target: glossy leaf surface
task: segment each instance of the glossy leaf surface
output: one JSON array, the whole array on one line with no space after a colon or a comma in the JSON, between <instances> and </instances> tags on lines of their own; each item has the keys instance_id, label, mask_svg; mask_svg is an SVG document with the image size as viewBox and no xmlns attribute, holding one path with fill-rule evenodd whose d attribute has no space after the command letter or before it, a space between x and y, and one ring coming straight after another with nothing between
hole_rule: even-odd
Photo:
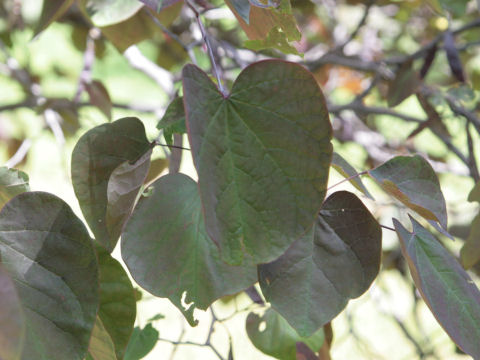
<instances>
[{"instance_id":1,"label":"glossy leaf surface","mask_svg":"<svg viewBox=\"0 0 480 360\"><path fill-rule=\"evenodd\" d=\"M187 132L185 122L185 114L183 102L183 97L177 97L170 103L164 115L157 125L157 129L163 129L164 133L163 132L166 143L172 146L173 142L173 134L183 134Z\"/></svg>"},{"instance_id":2,"label":"glossy leaf surface","mask_svg":"<svg viewBox=\"0 0 480 360\"><path fill-rule=\"evenodd\" d=\"M300 66L283 61L271 60L256 63L244 69L235 82L230 95L226 97L219 93L215 86L204 72L192 65L187 65L183 71L184 100L187 118L187 125L194 162L199 176L200 195L205 213L206 228L212 239L219 245L222 259L229 263L240 264L245 254L250 254L256 263L272 261L284 252L288 246L310 228L324 198L332 151L330 122L323 96L315 80L310 73Z\"/></svg>"},{"instance_id":3,"label":"glossy leaf surface","mask_svg":"<svg viewBox=\"0 0 480 360\"><path fill-rule=\"evenodd\" d=\"M105 250L101 246L97 246L97 253L99 268L100 292L100 305L98 313L102 326L109 336L113 344L118 359L122 359L126 348L133 330L136 314L136 301L132 284L127 274L120 263L115 259Z\"/></svg>"},{"instance_id":4,"label":"glossy leaf surface","mask_svg":"<svg viewBox=\"0 0 480 360\"><path fill-rule=\"evenodd\" d=\"M394 219L395 228L401 242L403 255L406 259L415 283L423 298L438 321L456 344L465 352L475 358L480 358L480 304L480 292L469 276L452 255L424 228L411 217L413 230L410 234L399 221Z\"/></svg>"},{"instance_id":5,"label":"glossy leaf surface","mask_svg":"<svg viewBox=\"0 0 480 360\"><path fill-rule=\"evenodd\" d=\"M125 221L133 206L133 203L147 173L149 157L148 153L150 145L146 137L144 127L141 121L136 118L123 118L112 123L103 124L92 129L82 136L75 146L72 155L72 183L83 214L97 241L103 245L107 250L112 251L118 239Z\"/></svg>"},{"instance_id":6,"label":"glossy leaf surface","mask_svg":"<svg viewBox=\"0 0 480 360\"><path fill-rule=\"evenodd\" d=\"M159 336L159 332L149 323L142 329L135 327L135 328L129 342L125 355L124 360L139 360L146 356L155 346L158 340Z\"/></svg>"},{"instance_id":7,"label":"glossy leaf surface","mask_svg":"<svg viewBox=\"0 0 480 360\"><path fill-rule=\"evenodd\" d=\"M21 357L22 350L25 337L25 319L19 297L13 281L9 275L4 269L2 265L0 265L0 359L5 360L19 360Z\"/></svg>"},{"instance_id":8,"label":"glossy leaf surface","mask_svg":"<svg viewBox=\"0 0 480 360\"><path fill-rule=\"evenodd\" d=\"M349 300L357 297L364 293L378 274L381 254L381 229L379 225L359 199L350 192L340 191L331 195L325 202L315 225L307 234L298 240L278 259L271 263L259 266L259 281L266 300L303 336L308 336L335 317L346 305Z\"/></svg>"},{"instance_id":9,"label":"glossy leaf surface","mask_svg":"<svg viewBox=\"0 0 480 360\"><path fill-rule=\"evenodd\" d=\"M16 169L4 167L0 167L0 208L13 197L21 193L29 190L29 179L27 174L22 171Z\"/></svg>"},{"instance_id":10,"label":"glossy leaf surface","mask_svg":"<svg viewBox=\"0 0 480 360\"><path fill-rule=\"evenodd\" d=\"M87 231L83 224L74 214L68 205L54 195L41 192L28 192L19 195L6 204L0 213L0 252L3 265L14 281L23 307L26 323L26 337L22 360L38 359L61 360L67 359L83 360L86 354L99 303L97 263L92 243Z\"/></svg>"},{"instance_id":11,"label":"glossy leaf surface","mask_svg":"<svg viewBox=\"0 0 480 360\"><path fill-rule=\"evenodd\" d=\"M317 351L322 345L324 341L324 334L322 328L309 337L301 337L288 323L284 318L271 308L268 308L262 316L252 313L249 314L246 321L246 327L247 333L254 346L266 354L281 360L296 360L296 345L298 341L304 343L313 351Z\"/></svg>"},{"instance_id":12,"label":"glossy leaf surface","mask_svg":"<svg viewBox=\"0 0 480 360\"><path fill-rule=\"evenodd\" d=\"M119 23L133 16L143 5L140 1L136 0L80 0L84 5L89 16L95 26L102 27Z\"/></svg>"},{"instance_id":13,"label":"glossy leaf surface","mask_svg":"<svg viewBox=\"0 0 480 360\"><path fill-rule=\"evenodd\" d=\"M350 181L352 185L360 191L366 196L371 199L374 200L373 196L369 192L363 183L358 173L353 166L349 164L347 160L337 153L333 151L331 166L339 173L346 178L352 178L348 181Z\"/></svg>"},{"instance_id":14,"label":"glossy leaf surface","mask_svg":"<svg viewBox=\"0 0 480 360\"><path fill-rule=\"evenodd\" d=\"M93 328L88 351L88 356L86 360L117 360L115 353L115 348L111 338L109 334L103 325L101 319L97 316L95 324Z\"/></svg>"},{"instance_id":15,"label":"glossy leaf surface","mask_svg":"<svg viewBox=\"0 0 480 360\"><path fill-rule=\"evenodd\" d=\"M397 156L376 168L369 171L369 173L385 191L422 216L427 220L436 221L445 229L447 228L447 217L445 200L437 177L434 171L428 162L422 156L416 155L414 156Z\"/></svg>"},{"instance_id":16,"label":"glossy leaf surface","mask_svg":"<svg viewBox=\"0 0 480 360\"><path fill-rule=\"evenodd\" d=\"M252 263L241 266L229 266L220 260L218 249L208 236L205 231L197 185L192 179L182 174L164 176L152 184L153 192L150 196L141 199L127 225L122 237L122 256L136 282L148 291L157 296L167 297L183 312L190 324L194 325L193 312L194 308L205 309L218 298L241 291L255 282L257 277L256 268ZM186 304L194 303L185 308L182 304L182 295Z\"/></svg>"}]
</instances>

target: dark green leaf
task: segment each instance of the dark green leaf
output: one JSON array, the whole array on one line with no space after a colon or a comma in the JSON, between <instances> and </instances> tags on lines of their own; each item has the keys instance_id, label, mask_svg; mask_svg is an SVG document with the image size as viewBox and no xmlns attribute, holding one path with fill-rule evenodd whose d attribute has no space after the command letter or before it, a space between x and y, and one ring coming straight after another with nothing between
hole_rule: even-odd
<instances>
[{"instance_id":1,"label":"dark green leaf","mask_svg":"<svg viewBox=\"0 0 480 360\"><path fill-rule=\"evenodd\" d=\"M259 266L259 281L266 300L303 336L308 336L335 317L346 305L350 299L358 297L367 290L379 271L381 252L381 228L360 200L354 195L345 191L333 193L325 202L315 225L307 234L298 240L278 259L271 263Z\"/></svg>"},{"instance_id":2,"label":"dark green leaf","mask_svg":"<svg viewBox=\"0 0 480 360\"><path fill-rule=\"evenodd\" d=\"M436 221L445 229L447 228L447 217L445 200L437 177L434 171L428 162L422 156L417 155L413 156L397 156L376 168L368 172L385 191L422 216L427 220Z\"/></svg>"},{"instance_id":3,"label":"dark green leaf","mask_svg":"<svg viewBox=\"0 0 480 360\"><path fill-rule=\"evenodd\" d=\"M117 360L115 353L115 348L111 338L109 334L105 328L100 318L97 316L95 324L92 333L88 350L89 359L88 357L87 360Z\"/></svg>"},{"instance_id":4,"label":"dark green leaf","mask_svg":"<svg viewBox=\"0 0 480 360\"><path fill-rule=\"evenodd\" d=\"M480 261L480 214L477 214L473 220L470 227L470 231L468 237L465 242L460 252L460 256L462 264L466 269L470 268L478 262Z\"/></svg>"},{"instance_id":5,"label":"dark green leaf","mask_svg":"<svg viewBox=\"0 0 480 360\"><path fill-rule=\"evenodd\" d=\"M159 334L157 330L149 323L142 329L135 327L135 328L129 342L125 355L124 360L139 360L146 356L155 346L159 338Z\"/></svg>"},{"instance_id":6,"label":"dark green leaf","mask_svg":"<svg viewBox=\"0 0 480 360\"><path fill-rule=\"evenodd\" d=\"M413 228L413 233L408 232L397 219L393 219L395 228L401 242L402 252L406 259L415 283L425 301L440 324L458 346L466 353L476 359L480 357L480 292L469 276L452 255L424 228L410 216Z\"/></svg>"},{"instance_id":7,"label":"dark green leaf","mask_svg":"<svg viewBox=\"0 0 480 360\"><path fill-rule=\"evenodd\" d=\"M302 337L292 328L284 318L271 308L268 308L262 316L252 313L249 314L246 321L246 327L247 333L254 346L266 354L281 360L296 360L296 342L303 342L312 350L317 351L322 345L324 341L324 334L322 328L309 337Z\"/></svg>"},{"instance_id":8,"label":"dark green leaf","mask_svg":"<svg viewBox=\"0 0 480 360\"><path fill-rule=\"evenodd\" d=\"M243 290L256 281L256 267L252 264L240 266L230 266L222 262L219 257L218 249L208 237L205 231L197 184L184 174L165 175L152 184L153 194L140 200L122 235L122 256L136 282L148 291L157 296L167 297L184 313L190 324L194 325L193 312L195 308L206 310L215 299ZM184 302L190 304L187 308L181 304L184 295Z\"/></svg>"},{"instance_id":9,"label":"dark green leaf","mask_svg":"<svg viewBox=\"0 0 480 360\"><path fill-rule=\"evenodd\" d=\"M4 167L0 167L0 208L12 198L17 195L24 192L29 191L29 179L27 174L19 170L11 168Z\"/></svg>"},{"instance_id":10,"label":"dark green leaf","mask_svg":"<svg viewBox=\"0 0 480 360\"><path fill-rule=\"evenodd\" d=\"M145 129L141 121L136 118L124 118L109 124L103 124L92 129L82 136L74 148L72 155L72 181L74 189L84 216L96 238L107 250L112 251L115 246L125 221L133 207L135 199L148 171L149 153L150 145L145 134Z\"/></svg>"},{"instance_id":11,"label":"dark green leaf","mask_svg":"<svg viewBox=\"0 0 480 360\"><path fill-rule=\"evenodd\" d=\"M136 301L132 284L127 274L120 263L116 260L105 250L101 246L97 246L97 254L99 266L100 294L100 305L98 313L103 326L113 343L117 359L122 359L126 348L133 330L136 314Z\"/></svg>"},{"instance_id":12,"label":"dark green leaf","mask_svg":"<svg viewBox=\"0 0 480 360\"><path fill-rule=\"evenodd\" d=\"M478 181L470 192L468 197L468 201L470 202L474 202L475 201L480 203L480 180L479 183Z\"/></svg>"},{"instance_id":13,"label":"dark green leaf","mask_svg":"<svg viewBox=\"0 0 480 360\"><path fill-rule=\"evenodd\" d=\"M369 198L374 200L373 196L369 192L361 180L360 176L353 166L352 166L342 157L337 153L333 151L332 157L331 166L339 173L346 178L352 178L348 181L350 181L355 188L356 188Z\"/></svg>"},{"instance_id":14,"label":"dark green leaf","mask_svg":"<svg viewBox=\"0 0 480 360\"><path fill-rule=\"evenodd\" d=\"M98 290L98 274L96 258L92 243L86 228L65 202L53 195L41 192L26 192L17 196L4 206L0 214L0 252L4 267L14 280L24 310L26 322L26 339L22 359L27 360L35 359L62 360L68 359L81 360L85 358L99 303Z\"/></svg>"},{"instance_id":15,"label":"dark green leaf","mask_svg":"<svg viewBox=\"0 0 480 360\"><path fill-rule=\"evenodd\" d=\"M128 19L138 12L143 5L142 3L137 0L81 0L82 5L85 7L88 14L94 25L99 27L103 27L119 23Z\"/></svg>"},{"instance_id":16,"label":"dark green leaf","mask_svg":"<svg viewBox=\"0 0 480 360\"><path fill-rule=\"evenodd\" d=\"M420 83L419 75L413 68L413 64L411 61L403 64L402 65L396 74L394 79L390 82L388 90L387 99L388 104L391 108L398 105L415 92L417 88Z\"/></svg>"},{"instance_id":17,"label":"dark green leaf","mask_svg":"<svg viewBox=\"0 0 480 360\"><path fill-rule=\"evenodd\" d=\"M465 82L465 77L462 63L460 58L459 53L456 47L455 40L453 34L450 30L446 30L444 34L444 47L447 57L448 63L450 67L452 74L456 77L459 82ZM462 1L456 1L457 3Z\"/></svg>"},{"instance_id":18,"label":"dark green leaf","mask_svg":"<svg viewBox=\"0 0 480 360\"><path fill-rule=\"evenodd\" d=\"M164 133L164 137L168 145L173 145L173 134L183 134L187 132L185 122L185 114L183 102L183 97L177 97L170 103L164 115L157 125L157 129L163 129Z\"/></svg>"},{"instance_id":19,"label":"dark green leaf","mask_svg":"<svg viewBox=\"0 0 480 360\"><path fill-rule=\"evenodd\" d=\"M110 120L111 119L112 103L108 92L104 85L100 81L94 80L92 82L85 84L85 89L89 95L90 101L91 104L99 108L102 113Z\"/></svg>"},{"instance_id":20,"label":"dark green leaf","mask_svg":"<svg viewBox=\"0 0 480 360\"><path fill-rule=\"evenodd\" d=\"M36 27L35 31L35 35L39 34L42 31L47 28L50 24L56 20L65 13L72 4L73 4L74 0L43 0L43 5L39 21Z\"/></svg>"},{"instance_id":21,"label":"dark green leaf","mask_svg":"<svg viewBox=\"0 0 480 360\"><path fill-rule=\"evenodd\" d=\"M463 16L466 14L467 4L470 0L436 0L434 1L439 1L443 9L449 12L454 16Z\"/></svg>"},{"instance_id":22,"label":"dark green leaf","mask_svg":"<svg viewBox=\"0 0 480 360\"><path fill-rule=\"evenodd\" d=\"M0 264L0 359L5 360L20 360L25 337L25 320L21 304L14 284L8 273L3 268Z\"/></svg>"},{"instance_id":23,"label":"dark green leaf","mask_svg":"<svg viewBox=\"0 0 480 360\"><path fill-rule=\"evenodd\" d=\"M231 0L231 4L232 4L237 14L244 20L246 24L249 24L250 4L251 3L247 0Z\"/></svg>"},{"instance_id":24,"label":"dark green leaf","mask_svg":"<svg viewBox=\"0 0 480 360\"><path fill-rule=\"evenodd\" d=\"M206 228L212 239L219 245L222 259L228 263L240 264L245 253L250 254L258 264L273 260L283 253L290 244L310 228L324 198L332 152L331 139L331 127L323 95L312 75L301 66L291 63L275 60L267 60L248 66L238 77L229 96L222 95L204 72L192 65L187 65L183 72L184 98L190 142L194 161L199 177L200 196L205 213Z\"/></svg>"}]
</instances>

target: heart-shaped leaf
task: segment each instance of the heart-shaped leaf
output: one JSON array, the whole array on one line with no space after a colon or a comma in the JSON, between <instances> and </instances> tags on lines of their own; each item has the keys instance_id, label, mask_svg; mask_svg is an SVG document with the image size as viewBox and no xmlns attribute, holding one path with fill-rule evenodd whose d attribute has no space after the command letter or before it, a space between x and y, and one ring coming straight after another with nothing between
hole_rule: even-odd
<instances>
[{"instance_id":1,"label":"heart-shaped leaf","mask_svg":"<svg viewBox=\"0 0 480 360\"><path fill-rule=\"evenodd\" d=\"M301 336L309 336L322 326L334 318L346 305L350 299L358 297L367 290L379 271L381 252L381 228L365 206L354 194L344 191L333 193L325 202L315 225L307 234L298 240L278 259L271 263L259 266L259 280L264 296Z\"/></svg>"},{"instance_id":2,"label":"heart-shaped leaf","mask_svg":"<svg viewBox=\"0 0 480 360\"><path fill-rule=\"evenodd\" d=\"M469 276L452 255L424 228L414 219L410 217L413 228L412 234L406 230L398 220L393 219L395 228L401 242L402 252L406 259L415 283L425 301L440 324L456 344L466 353L476 359L480 357L480 292Z\"/></svg>"},{"instance_id":3,"label":"heart-shaped leaf","mask_svg":"<svg viewBox=\"0 0 480 360\"><path fill-rule=\"evenodd\" d=\"M0 167L0 208L12 198L17 195L23 192L29 191L29 179L27 174L19 170L11 168L4 167Z\"/></svg>"},{"instance_id":4,"label":"heart-shaped leaf","mask_svg":"<svg viewBox=\"0 0 480 360\"><path fill-rule=\"evenodd\" d=\"M419 214L428 220L437 222L445 229L447 229L447 217L445 200L437 177L434 171L428 162L422 156L416 155L414 156L397 156L376 168L369 171L369 175L388 193Z\"/></svg>"},{"instance_id":5,"label":"heart-shaped leaf","mask_svg":"<svg viewBox=\"0 0 480 360\"><path fill-rule=\"evenodd\" d=\"M97 316L95 324L93 328L88 351L88 355L86 360L117 360L115 353L115 348L111 338L109 334L103 325L101 318Z\"/></svg>"},{"instance_id":6,"label":"heart-shaped leaf","mask_svg":"<svg viewBox=\"0 0 480 360\"><path fill-rule=\"evenodd\" d=\"M85 358L99 303L98 292L98 272L96 258L92 243L86 228L65 202L53 195L41 192L26 192L17 196L5 205L0 213L0 253L3 265L14 281L24 310L26 323L26 337L22 360L38 359L61 360L67 359L81 360Z\"/></svg>"},{"instance_id":7,"label":"heart-shaped leaf","mask_svg":"<svg viewBox=\"0 0 480 360\"><path fill-rule=\"evenodd\" d=\"M136 118L129 117L95 127L81 137L75 147L72 154L72 183L83 214L97 241L111 252L115 246L124 224L133 207L135 199L148 171L150 145L145 134L145 129L142 122Z\"/></svg>"},{"instance_id":8,"label":"heart-shaped leaf","mask_svg":"<svg viewBox=\"0 0 480 360\"><path fill-rule=\"evenodd\" d=\"M183 312L190 324L194 325L193 312L195 307L206 310L215 299L238 292L246 288L257 280L256 268L252 263L241 266L229 266L220 260L218 249L206 234L197 184L187 176L182 174L173 174L164 176L152 184L153 194L140 200L122 235L122 256L136 282L146 290L157 296L167 297ZM184 295L184 303L192 303L187 308L181 304Z\"/></svg>"},{"instance_id":9,"label":"heart-shaped leaf","mask_svg":"<svg viewBox=\"0 0 480 360\"><path fill-rule=\"evenodd\" d=\"M135 328L129 342L125 355L124 360L139 360L146 356L155 346L158 340L159 336L159 332L149 323L142 329L135 327Z\"/></svg>"},{"instance_id":10,"label":"heart-shaped leaf","mask_svg":"<svg viewBox=\"0 0 480 360\"><path fill-rule=\"evenodd\" d=\"M97 245L97 253L99 269L100 291L100 305L98 313L99 319L102 323L101 325L108 334L113 343L117 359L122 359L126 348L133 330L136 314L136 301L132 284L127 274L121 264L116 260L105 250L101 246Z\"/></svg>"},{"instance_id":11,"label":"heart-shaped leaf","mask_svg":"<svg viewBox=\"0 0 480 360\"><path fill-rule=\"evenodd\" d=\"M249 314L246 321L246 327L247 333L254 346L266 354L281 360L296 360L296 344L299 342L304 343L313 351L318 351L324 342L324 333L322 328L309 337L301 337L288 323L284 318L271 308L268 308L262 316L252 313Z\"/></svg>"},{"instance_id":12,"label":"heart-shaped leaf","mask_svg":"<svg viewBox=\"0 0 480 360\"><path fill-rule=\"evenodd\" d=\"M366 196L371 199L374 200L373 196L369 192L361 180L360 175L353 166L349 164L347 160L345 160L342 156L335 152L333 152L332 157L331 166L339 173L350 181L352 185L360 191Z\"/></svg>"},{"instance_id":13,"label":"heart-shaped leaf","mask_svg":"<svg viewBox=\"0 0 480 360\"><path fill-rule=\"evenodd\" d=\"M25 320L21 304L14 284L8 273L4 269L0 264L0 359L5 360L17 360L21 358L22 349L25 337Z\"/></svg>"},{"instance_id":14,"label":"heart-shaped leaf","mask_svg":"<svg viewBox=\"0 0 480 360\"><path fill-rule=\"evenodd\" d=\"M198 172L200 195L205 213L206 228L212 239L219 245L222 259L228 263L240 264L245 253L250 254L256 263L272 261L284 252L293 241L305 233L311 226L324 198L332 152L331 139L331 127L323 95L311 73L296 64L275 60L269 60L256 63L244 69L235 82L229 96L222 95L207 75L196 66L188 65L183 70L184 101L190 142L195 166Z\"/></svg>"}]
</instances>

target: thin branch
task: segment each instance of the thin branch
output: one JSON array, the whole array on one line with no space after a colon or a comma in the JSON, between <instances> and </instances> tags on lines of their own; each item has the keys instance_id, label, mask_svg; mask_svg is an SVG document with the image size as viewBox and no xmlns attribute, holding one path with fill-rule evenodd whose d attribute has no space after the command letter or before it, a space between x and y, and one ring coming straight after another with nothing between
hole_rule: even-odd
<instances>
[{"instance_id":1,"label":"thin branch","mask_svg":"<svg viewBox=\"0 0 480 360\"><path fill-rule=\"evenodd\" d=\"M203 23L200 18L200 14L199 13L189 0L185 0L187 5L194 13L207 49L208 54L211 62L213 75L217 78L218 88L222 95L226 96L229 94L224 87L220 77L220 72L214 57L212 45L209 38L209 35L205 28Z\"/></svg>"},{"instance_id":2,"label":"thin branch","mask_svg":"<svg viewBox=\"0 0 480 360\"><path fill-rule=\"evenodd\" d=\"M25 139L21 144L14 155L5 163L5 166L9 168L14 167L18 164L24 159L28 152L31 146L32 142L30 139Z\"/></svg>"},{"instance_id":3,"label":"thin branch","mask_svg":"<svg viewBox=\"0 0 480 360\"><path fill-rule=\"evenodd\" d=\"M344 179L337 183L333 185L328 188L327 187L327 191L329 191L333 188L341 184L351 180L362 175L364 175L368 173L368 171L363 171L356 174Z\"/></svg>"},{"instance_id":4,"label":"thin branch","mask_svg":"<svg viewBox=\"0 0 480 360\"><path fill-rule=\"evenodd\" d=\"M393 228L385 225L379 224L380 226L381 227L388 230L395 232L397 231Z\"/></svg>"},{"instance_id":5,"label":"thin branch","mask_svg":"<svg viewBox=\"0 0 480 360\"><path fill-rule=\"evenodd\" d=\"M409 122L420 123L424 121L424 120L404 114L398 112L388 108L377 107L367 106L361 102L357 101L352 102L344 105L328 105L329 112L334 113L338 113L347 110L351 110L358 113L365 114L387 115L402 119Z\"/></svg>"},{"instance_id":6,"label":"thin branch","mask_svg":"<svg viewBox=\"0 0 480 360\"><path fill-rule=\"evenodd\" d=\"M373 0L368 0L362 17L355 29L350 35L347 40L346 40L334 50L336 51L340 51L344 49L347 44L348 44L356 37L360 30L365 24L370 12L370 10L373 4Z\"/></svg>"},{"instance_id":7,"label":"thin branch","mask_svg":"<svg viewBox=\"0 0 480 360\"><path fill-rule=\"evenodd\" d=\"M467 145L468 149L468 155L467 159L469 164L469 168L471 173L471 175L476 184L480 179L479 171L477 165L475 154L473 141L470 130L470 123L467 119L466 124Z\"/></svg>"},{"instance_id":8,"label":"thin branch","mask_svg":"<svg viewBox=\"0 0 480 360\"><path fill-rule=\"evenodd\" d=\"M86 47L83 58L83 67L80 73L78 81L77 90L74 97L73 102L78 103L80 100L81 96L85 89L86 84L90 83L92 79L92 70L95 59L95 45L94 36L97 37L99 32L99 30L95 28L91 28L86 37Z\"/></svg>"}]
</instances>

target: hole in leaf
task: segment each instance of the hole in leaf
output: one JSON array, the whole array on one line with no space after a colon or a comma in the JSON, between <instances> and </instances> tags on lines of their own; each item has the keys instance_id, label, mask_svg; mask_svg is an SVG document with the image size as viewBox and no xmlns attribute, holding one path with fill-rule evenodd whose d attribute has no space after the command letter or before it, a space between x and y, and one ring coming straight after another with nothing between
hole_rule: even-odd
<instances>
[{"instance_id":1,"label":"hole in leaf","mask_svg":"<svg viewBox=\"0 0 480 360\"><path fill-rule=\"evenodd\" d=\"M264 332L266 329L266 321L263 321L259 323L258 329L260 332Z\"/></svg>"}]
</instances>

